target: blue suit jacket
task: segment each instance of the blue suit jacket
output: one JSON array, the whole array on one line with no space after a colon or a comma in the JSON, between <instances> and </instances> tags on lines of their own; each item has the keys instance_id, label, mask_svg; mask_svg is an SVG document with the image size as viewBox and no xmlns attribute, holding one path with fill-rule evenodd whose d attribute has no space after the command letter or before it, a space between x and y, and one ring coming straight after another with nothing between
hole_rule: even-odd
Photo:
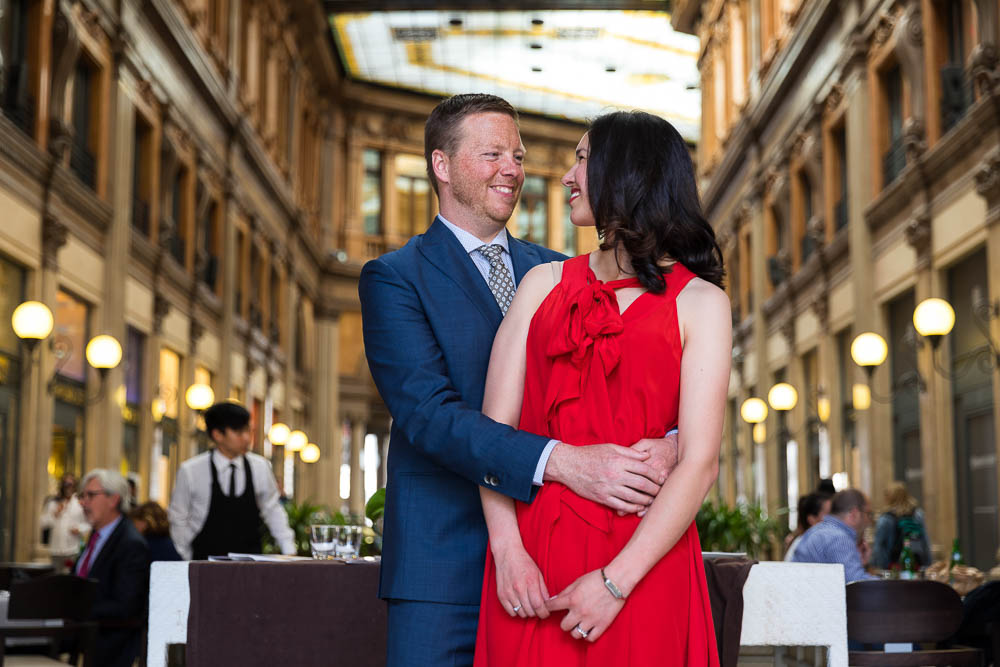
<instances>
[{"instance_id":1,"label":"blue suit jacket","mask_svg":"<svg viewBox=\"0 0 1000 667\"><path fill-rule=\"evenodd\" d=\"M477 605L480 598L487 534L477 485L481 484L519 500L530 501L534 494L533 474L548 438L521 432L481 415L485 381L494 336L503 316L484 279L456 237L438 218L426 233L411 240L405 247L365 264L359 283L366 357L376 385L393 418L388 466L380 597L388 598ZM516 283L536 264L565 258L551 250L508 237Z\"/></svg>"}]
</instances>

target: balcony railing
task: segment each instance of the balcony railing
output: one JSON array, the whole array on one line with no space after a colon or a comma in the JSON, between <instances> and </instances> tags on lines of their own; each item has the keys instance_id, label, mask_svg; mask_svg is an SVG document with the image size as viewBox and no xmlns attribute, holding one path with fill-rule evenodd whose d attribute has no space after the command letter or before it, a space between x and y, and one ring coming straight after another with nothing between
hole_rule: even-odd
<instances>
[{"instance_id":1,"label":"balcony railing","mask_svg":"<svg viewBox=\"0 0 1000 667\"><path fill-rule=\"evenodd\" d=\"M87 187L94 189L96 185L96 160L94 156L86 146L79 141L75 140L71 145L70 160L70 168Z\"/></svg>"},{"instance_id":2,"label":"balcony railing","mask_svg":"<svg viewBox=\"0 0 1000 667\"><path fill-rule=\"evenodd\" d=\"M888 185L896 180L905 167L906 162L905 149L902 138L898 138L890 145L889 150L883 155L883 181L884 185Z\"/></svg>"},{"instance_id":3,"label":"balcony railing","mask_svg":"<svg viewBox=\"0 0 1000 667\"><path fill-rule=\"evenodd\" d=\"M967 112L974 100L973 82L961 65L949 64L942 67L940 71L941 85L941 113L942 131L947 133Z\"/></svg>"},{"instance_id":4,"label":"balcony railing","mask_svg":"<svg viewBox=\"0 0 1000 667\"><path fill-rule=\"evenodd\" d=\"M133 197L132 208L132 227L140 232L145 236L148 237L150 233L150 209L149 204L137 197Z\"/></svg>"},{"instance_id":5,"label":"balcony railing","mask_svg":"<svg viewBox=\"0 0 1000 667\"><path fill-rule=\"evenodd\" d=\"M847 226L848 220L848 215L847 198L843 196L834 206L834 217L835 229L839 230Z\"/></svg>"}]
</instances>

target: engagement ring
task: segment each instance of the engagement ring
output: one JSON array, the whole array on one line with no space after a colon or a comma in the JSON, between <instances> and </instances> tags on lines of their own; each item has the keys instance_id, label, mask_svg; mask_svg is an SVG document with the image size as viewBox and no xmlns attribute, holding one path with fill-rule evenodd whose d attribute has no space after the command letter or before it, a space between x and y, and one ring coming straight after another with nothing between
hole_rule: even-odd
<instances>
[{"instance_id":1,"label":"engagement ring","mask_svg":"<svg viewBox=\"0 0 1000 667\"><path fill-rule=\"evenodd\" d=\"M519 604L515 606L512 609L513 612L516 613L522 608L522 605Z\"/></svg>"},{"instance_id":2,"label":"engagement ring","mask_svg":"<svg viewBox=\"0 0 1000 667\"><path fill-rule=\"evenodd\" d=\"M574 629L575 630L580 634L582 638L587 638L589 633L588 632L583 630L579 624L577 624Z\"/></svg>"}]
</instances>

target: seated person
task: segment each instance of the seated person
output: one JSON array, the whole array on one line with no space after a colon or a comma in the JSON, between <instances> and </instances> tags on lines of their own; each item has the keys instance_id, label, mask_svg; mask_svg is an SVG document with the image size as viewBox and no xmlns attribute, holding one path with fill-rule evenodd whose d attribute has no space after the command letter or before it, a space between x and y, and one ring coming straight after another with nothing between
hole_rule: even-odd
<instances>
[{"instance_id":1,"label":"seated person","mask_svg":"<svg viewBox=\"0 0 1000 667\"><path fill-rule=\"evenodd\" d=\"M863 541L859 541L871 519L871 512L868 500L863 493L855 489L845 489L832 497L830 513L804 533L793 555L793 562L818 563L839 563L844 566L845 582L877 578L864 571L871 552Z\"/></svg>"},{"instance_id":2,"label":"seated person","mask_svg":"<svg viewBox=\"0 0 1000 667\"><path fill-rule=\"evenodd\" d=\"M84 476L81 503L85 516L92 529L87 545L73 566L73 574L98 581L98 587L92 615L100 624L95 647L94 664L104 667L130 667L139 654L141 637L146 614L150 556L148 545L131 522L123 516L129 509L129 490L125 478L114 470L96 469Z\"/></svg>"},{"instance_id":3,"label":"seated person","mask_svg":"<svg viewBox=\"0 0 1000 667\"><path fill-rule=\"evenodd\" d=\"M135 508L130 512L129 516L136 528L145 539L150 549L151 561L178 561L182 559L177 551L169 534L169 523L166 511L156 501L149 501Z\"/></svg>"},{"instance_id":4,"label":"seated person","mask_svg":"<svg viewBox=\"0 0 1000 667\"><path fill-rule=\"evenodd\" d=\"M801 541L801 537L807 530L821 521L829 513L831 504L831 497L819 492L814 492L800 497L797 510L797 529L786 537L786 552L784 560L789 562L793 561L795 552Z\"/></svg>"}]
</instances>

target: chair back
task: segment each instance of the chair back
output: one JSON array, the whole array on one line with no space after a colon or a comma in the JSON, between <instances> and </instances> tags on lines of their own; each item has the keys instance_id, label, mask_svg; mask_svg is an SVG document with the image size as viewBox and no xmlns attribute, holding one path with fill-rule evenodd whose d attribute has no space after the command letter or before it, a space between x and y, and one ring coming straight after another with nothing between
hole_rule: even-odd
<instances>
[{"instance_id":1,"label":"chair back","mask_svg":"<svg viewBox=\"0 0 1000 667\"><path fill-rule=\"evenodd\" d=\"M0 590L10 590L10 587L13 582L54 574L54 567L50 564L26 563L19 563L5 562L0 564Z\"/></svg>"},{"instance_id":2,"label":"chair back","mask_svg":"<svg viewBox=\"0 0 1000 667\"><path fill-rule=\"evenodd\" d=\"M939 582L919 580L915 581L897 580L868 580L852 582L846 588L847 624L848 638L867 644L890 642L940 642L952 636L961 625L963 614L961 598L950 586Z\"/></svg>"},{"instance_id":3,"label":"chair back","mask_svg":"<svg viewBox=\"0 0 1000 667\"><path fill-rule=\"evenodd\" d=\"M70 619L79 621L86 620L90 615L97 594L97 580L85 579L72 575L53 575L25 581L15 582L11 586L8 613L9 619Z\"/></svg>"}]
</instances>

